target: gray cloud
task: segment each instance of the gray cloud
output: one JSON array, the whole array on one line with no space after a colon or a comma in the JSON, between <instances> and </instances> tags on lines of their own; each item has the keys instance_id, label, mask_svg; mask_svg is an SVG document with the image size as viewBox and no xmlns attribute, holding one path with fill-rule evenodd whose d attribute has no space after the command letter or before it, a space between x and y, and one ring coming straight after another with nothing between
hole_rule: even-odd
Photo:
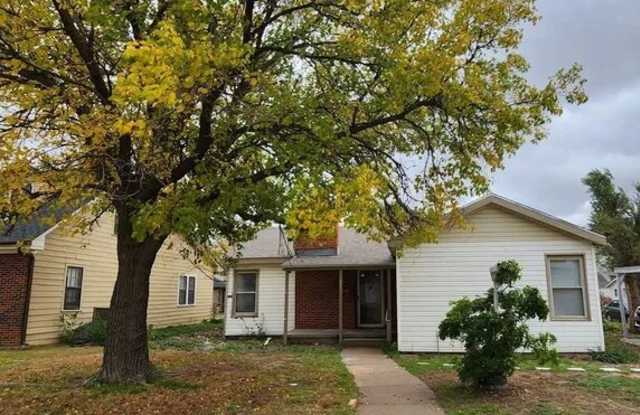
<instances>
[{"instance_id":1,"label":"gray cloud","mask_svg":"<svg viewBox=\"0 0 640 415\"><path fill-rule=\"evenodd\" d=\"M545 0L538 3L538 8L544 19L536 26L528 29L521 51L531 63L530 80L538 85L543 83L558 69L579 61L584 67L584 74L588 81L587 89L590 99L586 105L567 108L564 114L553 121L549 128L549 139L537 145L526 144L518 154L506 163L506 169L494 175L493 191L582 225L586 224L589 212L588 195L580 180L593 168L609 168L619 184L629 191L640 178L640 64L640 1L591 0L572 1Z\"/></svg>"}]
</instances>

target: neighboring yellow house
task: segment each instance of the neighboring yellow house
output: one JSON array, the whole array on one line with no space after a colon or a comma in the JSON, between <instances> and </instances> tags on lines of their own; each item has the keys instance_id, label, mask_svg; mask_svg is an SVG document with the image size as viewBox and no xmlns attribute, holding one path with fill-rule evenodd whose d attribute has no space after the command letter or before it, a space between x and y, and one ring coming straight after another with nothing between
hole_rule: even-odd
<instances>
[{"instance_id":1,"label":"neighboring yellow house","mask_svg":"<svg viewBox=\"0 0 640 415\"><path fill-rule=\"evenodd\" d=\"M0 346L13 346L22 344L37 345L56 343L62 331L61 314L76 315L78 321L86 322L92 319L95 308L108 308L117 272L116 237L114 233L114 216L106 213L88 234L69 235L57 226L49 227L34 223L18 226L8 234L0 235ZM206 269L184 258L180 251L185 246L178 237L171 237L158 253L150 278L150 294L148 312L148 324L156 326L175 325L201 321L213 317L213 274ZM30 253L26 255L18 253L17 241L30 241Z\"/></svg>"}]
</instances>

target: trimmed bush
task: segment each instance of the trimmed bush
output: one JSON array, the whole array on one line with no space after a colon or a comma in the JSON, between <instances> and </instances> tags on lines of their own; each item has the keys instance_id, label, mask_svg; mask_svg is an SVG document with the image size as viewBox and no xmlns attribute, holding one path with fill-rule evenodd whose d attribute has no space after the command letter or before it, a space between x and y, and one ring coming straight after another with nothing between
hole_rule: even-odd
<instances>
[{"instance_id":1,"label":"trimmed bush","mask_svg":"<svg viewBox=\"0 0 640 415\"><path fill-rule=\"evenodd\" d=\"M497 264L495 279L497 288L498 308L494 308L494 288L489 289L485 296L473 299L463 298L452 303L452 307L439 327L439 336L441 340L454 339L464 343L466 352L458 368L458 374L461 381L478 387L497 387L505 384L514 371L516 364L516 350L526 347L533 348L538 358L554 360L554 355L549 346L555 339L552 335L546 334L536 337L529 334L529 330L525 322L533 318L545 320L549 311L547 304L537 288L526 286L520 289L513 288L514 283L521 279L521 268L516 261L505 261Z\"/></svg>"}]
</instances>

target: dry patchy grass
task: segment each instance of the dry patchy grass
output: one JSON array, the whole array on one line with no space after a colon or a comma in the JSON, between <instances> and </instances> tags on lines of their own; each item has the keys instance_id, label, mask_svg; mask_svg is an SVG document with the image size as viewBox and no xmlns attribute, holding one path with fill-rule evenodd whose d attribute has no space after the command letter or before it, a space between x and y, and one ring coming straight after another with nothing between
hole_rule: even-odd
<instances>
[{"instance_id":1,"label":"dry patchy grass","mask_svg":"<svg viewBox=\"0 0 640 415\"><path fill-rule=\"evenodd\" d=\"M476 391L461 384L452 365L456 364L462 356L447 354L402 354L392 351L388 352L399 364L421 379L433 389L439 402L449 415L482 415L486 414L507 415L570 415L579 414L606 415L610 414L621 415L640 414L640 375L628 372L629 367L638 367L640 363L640 349L622 343L619 338L619 329L608 324L605 331L607 350L625 357L627 364L615 365L608 363L593 361L589 355L562 356L558 365L553 367L547 372L533 370L537 366L542 366L532 356L526 355L519 356L518 365L522 370L518 370L509 380L509 384L503 389L496 391ZM617 374L604 373L598 370L604 366L616 366L625 373ZM587 372L568 372L566 368L575 366L585 368Z\"/></svg>"},{"instance_id":2,"label":"dry patchy grass","mask_svg":"<svg viewBox=\"0 0 640 415\"><path fill-rule=\"evenodd\" d=\"M640 394L636 394L640 385L640 380L617 375L574 374L549 372L521 371L513 375L506 388L496 391L476 391L460 384L454 371L424 373L421 377L434 391L439 402L449 414L472 415L487 414L510 415L555 415L592 414L602 415L607 414L628 415L640 413Z\"/></svg>"},{"instance_id":3,"label":"dry patchy grass","mask_svg":"<svg viewBox=\"0 0 640 415\"><path fill-rule=\"evenodd\" d=\"M86 380L97 371L101 360L101 350L96 348L47 347L24 351L0 352L0 413L5 414L163 414L183 413L196 414L290 414L351 413L347 403L356 394L351 377L342 364L335 348L293 348L289 350L245 351L237 347L227 351L186 351L171 349L153 351L152 358L161 375L157 381L147 385L127 386L85 385Z\"/></svg>"}]
</instances>

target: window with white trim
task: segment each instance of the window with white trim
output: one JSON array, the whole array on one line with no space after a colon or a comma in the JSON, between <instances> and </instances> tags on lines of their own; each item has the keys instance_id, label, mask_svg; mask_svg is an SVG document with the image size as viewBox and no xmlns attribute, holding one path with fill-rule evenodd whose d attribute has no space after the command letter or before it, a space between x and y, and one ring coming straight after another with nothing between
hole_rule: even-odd
<instances>
[{"instance_id":1,"label":"window with white trim","mask_svg":"<svg viewBox=\"0 0 640 415\"><path fill-rule=\"evenodd\" d=\"M234 280L234 314L242 316L253 316L257 315L257 291L258 287L257 280L257 273L253 272L244 272L240 273L236 273Z\"/></svg>"},{"instance_id":2,"label":"window with white trim","mask_svg":"<svg viewBox=\"0 0 640 415\"><path fill-rule=\"evenodd\" d=\"M583 259L583 256L547 256L547 264L549 283L551 294L551 313L553 318L560 319L584 319L588 317L588 311Z\"/></svg>"},{"instance_id":3,"label":"window with white trim","mask_svg":"<svg viewBox=\"0 0 640 415\"><path fill-rule=\"evenodd\" d=\"M191 305L195 304L196 282L196 278L193 276L185 276L180 277L179 281L178 294L178 305Z\"/></svg>"},{"instance_id":4,"label":"window with white trim","mask_svg":"<svg viewBox=\"0 0 640 415\"><path fill-rule=\"evenodd\" d=\"M80 309L83 275L83 268L76 266L68 266L66 269L64 302L63 310L76 311Z\"/></svg>"}]
</instances>

